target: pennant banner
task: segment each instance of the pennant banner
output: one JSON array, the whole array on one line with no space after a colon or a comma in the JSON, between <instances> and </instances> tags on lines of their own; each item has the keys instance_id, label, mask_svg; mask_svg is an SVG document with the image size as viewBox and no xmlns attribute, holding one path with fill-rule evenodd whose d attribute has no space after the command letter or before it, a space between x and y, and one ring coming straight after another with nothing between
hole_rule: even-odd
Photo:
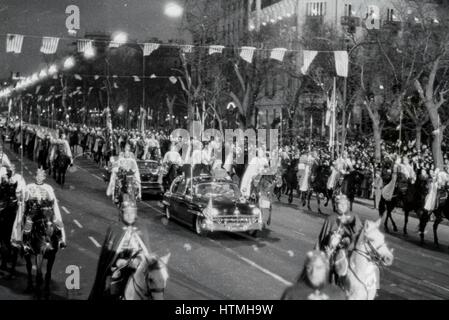
<instances>
[{"instance_id":1,"label":"pennant banner","mask_svg":"<svg viewBox=\"0 0 449 320\"><path fill-rule=\"evenodd\" d=\"M306 75L309 68L318 53L318 51L313 51L305 50L303 51L304 63L302 69L301 67L301 72L305 75Z\"/></svg>"},{"instance_id":2,"label":"pennant banner","mask_svg":"<svg viewBox=\"0 0 449 320\"><path fill-rule=\"evenodd\" d=\"M16 53L21 53L22 46L24 37L23 35L13 34L7 34L6 41L6 52L9 53L9 52Z\"/></svg>"},{"instance_id":3,"label":"pennant banner","mask_svg":"<svg viewBox=\"0 0 449 320\"><path fill-rule=\"evenodd\" d=\"M283 62L285 54L287 50L286 48L276 48L271 51L271 53L270 58L278 61Z\"/></svg>"},{"instance_id":4,"label":"pennant banner","mask_svg":"<svg viewBox=\"0 0 449 320\"><path fill-rule=\"evenodd\" d=\"M133 76L134 82L139 82L142 80L137 76Z\"/></svg>"},{"instance_id":5,"label":"pennant banner","mask_svg":"<svg viewBox=\"0 0 449 320\"><path fill-rule=\"evenodd\" d=\"M77 41L77 46L78 52L83 53L90 50L93 50L93 41L91 40L81 39Z\"/></svg>"},{"instance_id":6,"label":"pennant banner","mask_svg":"<svg viewBox=\"0 0 449 320\"><path fill-rule=\"evenodd\" d=\"M254 53L256 49L255 47L242 47L241 50L240 56L241 58L249 63L252 63L253 59Z\"/></svg>"},{"instance_id":7,"label":"pennant banner","mask_svg":"<svg viewBox=\"0 0 449 320\"><path fill-rule=\"evenodd\" d=\"M338 76L344 77L348 77L349 65L349 59L348 52L346 51L336 51L334 52L335 60L336 72Z\"/></svg>"},{"instance_id":8,"label":"pennant banner","mask_svg":"<svg viewBox=\"0 0 449 320\"><path fill-rule=\"evenodd\" d=\"M144 43L144 47L143 50L144 56L148 56L152 54L152 53L160 47L160 44L156 43Z\"/></svg>"},{"instance_id":9,"label":"pennant banner","mask_svg":"<svg viewBox=\"0 0 449 320\"><path fill-rule=\"evenodd\" d=\"M74 77L74 78L78 80L82 80L82 78L79 74L75 74Z\"/></svg>"},{"instance_id":10,"label":"pennant banner","mask_svg":"<svg viewBox=\"0 0 449 320\"><path fill-rule=\"evenodd\" d=\"M51 37L43 37L42 44L40 51L41 52L45 54L55 54L57 50L59 41L59 38Z\"/></svg>"},{"instance_id":11,"label":"pennant banner","mask_svg":"<svg viewBox=\"0 0 449 320\"><path fill-rule=\"evenodd\" d=\"M218 53L220 53L220 55L225 47L224 46L216 45L211 45L209 48L209 55L215 54Z\"/></svg>"}]
</instances>

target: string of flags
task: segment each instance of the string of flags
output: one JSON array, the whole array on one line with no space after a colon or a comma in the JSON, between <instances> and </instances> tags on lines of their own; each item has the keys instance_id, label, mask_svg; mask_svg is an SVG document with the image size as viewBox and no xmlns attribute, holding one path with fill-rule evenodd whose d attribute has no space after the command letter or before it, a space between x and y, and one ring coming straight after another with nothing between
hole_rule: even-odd
<instances>
[{"instance_id":1,"label":"string of flags","mask_svg":"<svg viewBox=\"0 0 449 320\"><path fill-rule=\"evenodd\" d=\"M244 46L239 48L229 48L240 50L240 57L249 64L253 62L256 51L270 51L269 58L283 63L287 52L297 52L302 53L303 59L303 65L300 71L306 75L308 71L319 52L333 53L335 61L335 70L337 75L343 77L347 77L349 69L349 57L347 51L324 51L302 50L295 50L284 48L262 49L248 46ZM142 48L143 56L149 56L162 46L178 47L184 53L192 53L194 48L207 48L210 55L222 54L226 47L221 45L196 46L192 45L176 44L144 43L138 43ZM29 36L17 34L6 34L6 52L10 53L21 54L24 38ZM40 51L44 54L56 54L58 47L60 38L54 37L43 37ZM83 53L92 50L94 46L94 41L101 42L96 40L88 39L77 39L77 51ZM111 48L117 48L127 43L125 39L114 39L114 41L108 41Z\"/></svg>"}]
</instances>

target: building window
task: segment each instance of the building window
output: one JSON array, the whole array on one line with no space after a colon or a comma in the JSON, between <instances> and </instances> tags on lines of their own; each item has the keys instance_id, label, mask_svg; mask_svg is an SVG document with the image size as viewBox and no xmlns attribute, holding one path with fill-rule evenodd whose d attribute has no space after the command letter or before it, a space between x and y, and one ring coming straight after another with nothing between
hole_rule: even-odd
<instances>
[{"instance_id":1,"label":"building window","mask_svg":"<svg viewBox=\"0 0 449 320\"><path fill-rule=\"evenodd\" d=\"M396 19L394 12L394 10L392 9L387 9L387 21L395 21Z\"/></svg>"},{"instance_id":2,"label":"building window","mask_svg":"<svg viewBox=\"0 0 449 320\"><path fill-rule=\"evenodd\" d=\"M352 12L352 5L350 4L345 4L344 12L344 16L351 17L353 15Z\"/></svg>"},{"instance_id":3,"label":"building window","mask_svg":"<svg viewBox=\"0 0 449 320\"><path fill-rule=\"evenodd\" d=\"M281 0L262 0L261 4L261 8L263 9L274 4L283 1Z\"/></svg>"},{"instance_id":4,"label":"building window","mask_svg":"<svg viewBox=\"0 0 449 320\"><path fill-rule=\"evenodd\" d=\"M324 2L308 2L306 6L306 15L309 16L325 16L326 14L326 3Z\"/></svg>"}]
</instances>

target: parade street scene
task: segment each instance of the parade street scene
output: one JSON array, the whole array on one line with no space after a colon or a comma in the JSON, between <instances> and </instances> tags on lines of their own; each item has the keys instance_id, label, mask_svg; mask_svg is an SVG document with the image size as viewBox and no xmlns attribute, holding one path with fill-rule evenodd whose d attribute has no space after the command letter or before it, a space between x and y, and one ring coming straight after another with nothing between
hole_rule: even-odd
<instances>
[{"instance_id":1,"label":"parade street scene","mask_svg":"<svg viewBox=\"0 0 449 320\"><path fill-rule=\"evenodd\" d=\"M137 300L394 300L449 300L449 130L449 1L357 0L0 0L0 300L79 300L102 301ZM183 303L176 314L190 315Z\"/></svg>"}]
</instances>

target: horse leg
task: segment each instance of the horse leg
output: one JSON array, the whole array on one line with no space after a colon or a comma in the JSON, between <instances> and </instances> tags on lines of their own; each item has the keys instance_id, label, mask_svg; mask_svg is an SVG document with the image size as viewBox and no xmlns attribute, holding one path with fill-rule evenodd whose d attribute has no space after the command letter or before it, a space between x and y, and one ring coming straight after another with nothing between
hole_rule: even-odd
<instances>
[{"instance_id":1,"label":"horse leg","mask_svg":"<svg viewBox=\"0 0 449 320\"><path fill-rule=\"evenodd\" d=\"M43 259L43 254L37 254L35 259L36 263L36 294L39 301L41 298L41 289L43 282L43 275L42 270L44 258Z\"/></svg>"},{"instance_id":2,"label":"horse leg","mask_svg":"<svg viewBox=\"0 0 449 320\"><path fill-rule=\"evenodd\" d=\"M424 210L421 217L419 224L420 243L422 245L424 245L424 237L425 229L430 217L430 213L426 210Z\"/></svg>"},{"instance_id":3,"label":"horse leg","mask_svg":"<svg viewBox=\"0 0 449 320\"><path fill-rule=\"evenodd\" d=\"M55 261L56 253L57 252L52 252L49 256L47 260L46 272L45 277L44 294L44 298L48 300L50 295L50 291L51 275L53 266Z\"/></svg>"},{"instance_id":4,"label":"horse leg","mask_svg":"<svg viewBox=\"0 0 449 320\"><path fill-rule=\"evenodd\" d=\"M410 212L408 208L404 208L404 221L403 234L405 235L409 234L407 232L407 227L408 223L409 215Z\"/></svg>"},{"instance_id":5,"label":"horse leg","mask_svg":"<svg viewBox=\"0 0 449 320\"><path fill-rule=\"evenodd\" d=\"M290 188L289 191L288 202L290 205L293 201L293 188Z\"/></svg>"},{"instance_id":6,"label":"horse leg","mask_svg":"<svg viewBox=\"0 0 449 320\"><path fill-rule=\"evenodd\" d=\"M439 241L437 233L439 224L442 222L443 218L438 214L434 222L433 227L434 239L434 243L437 248L439 248Z\"/></svg>"},{"instance_id":7,"label":"horse leg","mask_svg":"<svg viewBox=\"0 0 449 320\"><path fill-rule=\"evenodd\" d=\"M394 209L395 205L393 201L392 203L391 201L390 208L388 208L388 216L392 223L394 232L397 232L398 230L397 226L393 218L392 213Z\"/></svg>"},{"instance_id":8,"label":"horse leg","mask_svg":"<svg viewBox=\"0 0 449 320\"><path fill-rule=\"evenodd\" d=\"M319 214L323 214L322 213L320 206L320 195L318 194L316 194L317 201L318 211Z\"/></svg>"},{"instance_id":9,"label":"horse leg","mask_svg":"<svg viewBox=\"0 0 449 320\"><path fill-rule=\"evenodd\" d=\"M32 293L33 289L32 269L32 263L31 256L30 254L26 254L25 256L27 275L28 279L27 282L27 286L25 290L25 293Z\"/></svg>"}]
</instances>

